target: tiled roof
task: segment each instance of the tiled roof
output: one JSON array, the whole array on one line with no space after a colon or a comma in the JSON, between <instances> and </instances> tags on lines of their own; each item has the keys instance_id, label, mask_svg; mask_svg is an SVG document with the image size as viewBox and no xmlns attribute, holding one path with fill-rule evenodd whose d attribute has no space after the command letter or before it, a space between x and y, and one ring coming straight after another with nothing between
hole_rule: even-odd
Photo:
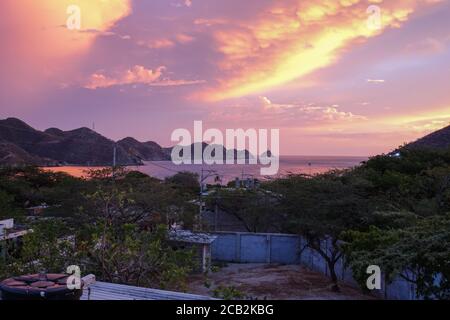
<instances>
[{"instance_id":1,"label":"tiled roof","mask_svg":"<svg viewBox=\"0 0 450 320\"><path fill-rule=\"evenodd\" d=\"M88 289L84 290L81 300L212 300L211 297L182 293L166 291L154 289L138 287L102 282L96 282L90 286L90 295Z\"/></svg>"}]
</instances>

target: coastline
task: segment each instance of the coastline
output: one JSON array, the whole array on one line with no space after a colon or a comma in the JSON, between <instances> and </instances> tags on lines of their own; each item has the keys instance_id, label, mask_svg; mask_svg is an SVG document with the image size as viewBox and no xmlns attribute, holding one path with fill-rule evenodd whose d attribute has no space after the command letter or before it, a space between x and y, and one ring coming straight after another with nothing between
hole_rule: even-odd
<instances>
[{"instance_id":1,"label":"coastline","mask_svg":"<svg viewBox=\"0 0 450 320\"><path fill-rule=\"evenodd\" d=\"M156 178L163 179L179 172L186 171L201 175L202 170L210 170L215 172L222 178L222 182L226 183L236 178L245 179L249 178L266 179L259 172L262 165L258 164L254 165L250 164L228 164L218 165L186 164L176 165L169 161L145 161L140 165L129 165L124 167L135 170ZM272 177L280 177L292 174L317 174L326 172L335 169L348 169L359 165L369 157L345 156L280 156L280 171ZM55 166L39 167L45 170L60 172L64 172L74 176L80 177L84 176L84 172L90 169L97 169L111 166L99 166L68 165L66 166Z\"/></svg>"}]
</instances>

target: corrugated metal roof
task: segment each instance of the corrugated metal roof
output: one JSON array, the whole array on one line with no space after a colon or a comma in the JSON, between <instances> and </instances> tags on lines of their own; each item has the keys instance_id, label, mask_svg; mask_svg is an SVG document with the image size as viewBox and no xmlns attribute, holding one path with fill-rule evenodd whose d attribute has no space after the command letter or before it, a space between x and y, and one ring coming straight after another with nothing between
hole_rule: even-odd
<instances>
[{"instance_id":1,"label":"corrugated metal roof","mask_svg":"<svg viewBox=\"0 0 450 320\"><path fill-rule=\"evenodd\" d=\"M88 289L84 290L81 300L212 300L211 297L167 291L147 288L101 282L96 282L90 286L90 295L88 298Z\"/></svg>"},{"instance_id":2,"label":"corrugated metal roof","mask_svg":"<svg viewBox=\"0 0 450 320\"><path fill-rule=\"evenodd\" d=\"M185 242L190 243L206 244L210 244L213 242L217 239L217 236L211 234L203 233L192 232L187 230L171 230L169 233L169 239L173 241Z\"/></svg>"}]
</instances>

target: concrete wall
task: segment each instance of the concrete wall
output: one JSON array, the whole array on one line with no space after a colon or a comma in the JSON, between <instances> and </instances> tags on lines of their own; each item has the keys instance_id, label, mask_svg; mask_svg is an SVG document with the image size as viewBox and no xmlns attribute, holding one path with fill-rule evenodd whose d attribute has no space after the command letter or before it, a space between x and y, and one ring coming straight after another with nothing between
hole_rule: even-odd
<instances>
[{"instance_id":1,"label":"concrete wall","mask_svg":"<svg viewBox=\"0 0 450 320\"><path fill-rule=\"evenodd\" d=\"M301 240L298 236L292 235L270 234L242 233L238 232L219 232L213 234L219 236L212 244L212 260L241 263L269 263L292 264L296 264L300 263L300 256Z\"/></svg>"},{"instance_id":2,"label":"concrete wall","mask_svg":"<svg viewBox=\"0 0 450 320\"><path fill-rule=\"evenodd\" d=\"M299 264L328 276L330 275L329 270L325 261L320 255L310 248L305 248L306 241L297 235L230 232L216 232L217 238L212 245L212 259L218 261L240 263ZM382 281L382 290L376 290L376 294L386 299L415 300L415 287L411 283L399 278L386 286ZM336 272L340 280L345 283L355 287L359 287L358 283L353 279L352 270L344 267L344 261L341 259L336 266ZM324 250L330 244L323 242Z\"/></svg>"}]
</instances>

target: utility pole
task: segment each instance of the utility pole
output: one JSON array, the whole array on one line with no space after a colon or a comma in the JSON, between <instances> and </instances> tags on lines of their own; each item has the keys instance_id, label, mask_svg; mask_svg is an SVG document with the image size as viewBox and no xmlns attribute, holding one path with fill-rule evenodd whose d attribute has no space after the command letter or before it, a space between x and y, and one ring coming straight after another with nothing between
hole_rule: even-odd
<instances>
[{"instance_id":1,"label":"utility pole","mask_svg":"<svg viewBox=\"0 0 450 320\"><path fill-rule=\"evenodd\" d=\"M200 184L200 195L204 194L203 193L203 184L204 178L203 173L204 175L204 170L202 167L201 171Z\"/></svg>"},{"instance_id":2,"label":"utility pole","mask_svg":"<svg viewBox=\"0 0 450 320\"><path fill-rule=\"evenodd\" d=\"M116 153L117 151L116 144L114 144L113 153L113 166L115 169L116 165Z\"/></svg>"},{"instance_id":3,"label":"utility pole","mask_svg":"<svg viewBox=\"0 0 450 320\"><path fill-rule=\"evenodd\" d=\"M113 156L112 171L112 175L113 179L115 178L115 174L116 162L116 154L117 150L116 143L114 143L113 150Z\"/></svg>"},{"instance_id":4,"label":"utility pole","mask_svg":"<svg viewBox=\"0 0 450 320\"><path fill-rule=\"evenodd\" d=\"M217 231L218 231L218 196L216 192L215 204L214 221L214 230Z\"/></svg>"},{"instance_id":5,"label":"utility pole","mask_svg":"<svg viewBox=\"0 0 450 320\"><path fill-rule=\"evenodd\" d=\"M199 221L200 227L202 226L202 222L203 204L203 199L202 201L204 190L204 183L209 177L214 176L218 177L218 174L216 170L204 170L202 166L200 180L200 186L199 205ZM205 174L206 172L206 176Z\"/></svg>"},{"instance_id":6,"label":"utility pole","mask_svg":"<svg viewBox=\"0 0 450 320\"><path fill-rule=\"evenodd\" d=\"M200 184L200 194L204 194L202 193L206 190L204 190L204 183L209 177L214 176L219 177L219 175L216 170L204 170L202 167L201 171ZM204 174L207 173L206 175Z\"/></svg>"}]
</instances>

